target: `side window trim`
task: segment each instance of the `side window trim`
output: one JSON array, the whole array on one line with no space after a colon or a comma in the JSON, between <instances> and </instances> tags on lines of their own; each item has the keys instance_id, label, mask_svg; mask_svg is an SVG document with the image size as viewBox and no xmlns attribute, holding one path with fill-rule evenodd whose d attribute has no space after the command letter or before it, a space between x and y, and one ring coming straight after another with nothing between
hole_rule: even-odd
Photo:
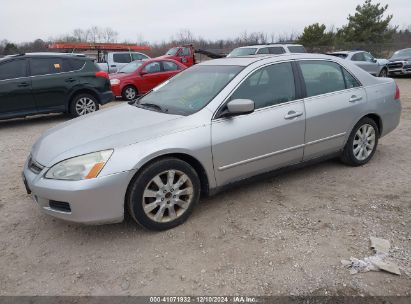
<instances>
[{"instance_id":1,"label":"side window trim","mask_svg":"<svg viewBox=\"0 0 411 304\"><path fill-rule=\"evenodd\" d=\"M346 90L350 90L358 88L363 87L363 84L347 69L342 65L332 60L326 59L328 60L318 59L302 59L300 60L296 60L295 63L297 67L299 76L299 82L301 83L302 91L303 94L301 98L316 98L319 96L323 96L329 94L333 94L346 91ZM334 91L321 94L312 96L307 96L307 92L305 83L300 64L301 61L318 61L331 62L336 64L340 67L344 82L345 86L345 90ZM347 85L346 79L344 74L344 70L349 74L358 82L359 86L354 88L348 88Z\"/></svg>"},{"instance_id":2,"label":"side window trim","mask_svg":"<svg viewBox=\"0 0 411 304\"><path fill-rule=\"evenodd\" d=\"M302 96L300 97L298 93L297 87L302 87L297 86L298 80L295 73L293 66L296 60L289 60L287 61L271 62L259 67L254 69L244 76L241 80L224 99L223 101L214 113L212 120L216 120L221 118L220 116L224 109L224 108L229 101L236 90L253 74L258 71L269 66L284 63L290 63L292 68L293 75L294 81L295 98L294 100L265 107L254 110L259 111L280 106L291 103L297 102L303 98Z\"/></svg>"},{"instance_id":3,"label":"side window trim","mask_svg":"<svg viewBox=\"0 0 411 304\"><path fill-rule=\"evenodd\" d=\"M29 60L26 59L27 70L25 75L29 75L25 77L31 77L29 78L35 77L39 77L46 76L63 74L70 73L78 72L82 70L83 70L86 65L86 61L85 59L81 68L76 70L64 71L56 73L52 73L37 75L32 75L31 70L31 60L34 58L30 57ZM59 58L63 61L67 58L63 58L57 57ZM47 57L38 57L41 58L46 58L47 60ZM69 59L68 57L67 59ZM71 64L70 65L71 67Z\"/></svg>"}]
</instances>

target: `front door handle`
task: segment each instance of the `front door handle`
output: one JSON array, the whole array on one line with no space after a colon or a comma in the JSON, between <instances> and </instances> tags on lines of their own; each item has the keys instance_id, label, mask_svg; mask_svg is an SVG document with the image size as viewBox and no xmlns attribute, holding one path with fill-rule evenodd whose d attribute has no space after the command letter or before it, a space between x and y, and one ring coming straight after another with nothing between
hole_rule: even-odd
<instances>
[{"instance_id":1,"label":"front door handle","mask_svg":"<svg viewBox=\"0 0 411 304\"><path fill-rule=\"evenodd\" d=\"M73 82L77 81L73 78L70 78L66 79L66 82Z\"/></svg>"},{"instance_id":2,"label":"front door handle","mask_svg":"<svg viewBox=\"0 0 411 304\"><path fill-rule=\"evenodd\" d=\"M349 100L349 102L356 102L362 100L362 97L360 96L352 95Z\"/></svg>"},{"instance_id":3,"label":"front door handle","mask_svg":"<svg viewBox=\"0 0 411 304\"><path fill-rule=\"evenodd\" d=\"M287 113L288 114L284 116L284 119L292 119L300 116L303 115L303 112L290 111Z\"/></svg>"},{"instance_id":4,"label":"front door handle","mask_svg":"<svg viewBox=\"0 0 411 304\"><path fill-rule=\"evenodd\" d=\"M28 87L30 84L27 82L22 82L17 85L19 87Z\"/></svg>"}]
</instances>

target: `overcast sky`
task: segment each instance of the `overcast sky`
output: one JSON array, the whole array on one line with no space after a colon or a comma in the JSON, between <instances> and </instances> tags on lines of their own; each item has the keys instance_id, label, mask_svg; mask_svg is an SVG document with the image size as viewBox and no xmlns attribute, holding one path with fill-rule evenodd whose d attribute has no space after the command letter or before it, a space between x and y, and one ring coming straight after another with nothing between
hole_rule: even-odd
<instances>
[{"instance_id":1,"label":"overcast sky","mask_svg":"<svg viewBox=\"0 0 411 304\"><path fill-rule=\"evenodd\" d=\"M46 39L60 36L66 33L71 33L74 28L87 28L94 25L102 27L111 27L119 33L119 40L135 41L140 37L149 42L158 42L168 39L182 29L188 29L196 36L200 36L206 39L232 38L247 30L247 32L262 31L269 35L273 33L277 36L294 32L301 32L305 25L319 22L331 26L339 27L344 24L349 13L353 13L357 4L364 0L205 0L201 1L195 0L45 0L1 0L0 13L0 40L5 39L18 42L34 40L38 38ZM411 24L411 0L377 0L389 5L389 13L394 15L392 24L398 25L402 28Z\"/></svg>"}]
</instances>

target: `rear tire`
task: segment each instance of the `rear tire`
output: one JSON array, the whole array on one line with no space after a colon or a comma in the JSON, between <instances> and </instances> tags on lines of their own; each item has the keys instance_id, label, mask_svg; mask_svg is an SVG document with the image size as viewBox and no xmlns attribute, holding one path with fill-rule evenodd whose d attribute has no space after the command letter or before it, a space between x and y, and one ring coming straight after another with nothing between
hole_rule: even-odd
<instances>
[{"instance_id":1,"label":"rear tire","mask_svg":"<svg viewBox=\"0 0 411 304\"><path fill-rule=\"evenodd\" d=\"M379 136L380 136L378 127L374 120L368 117L364 117L355 125L351 133L345 146L342 154L341 159L345 164L352 166L359 166L363 165L369 161L373 156L376 150L378 143Z\"/></svg>"},{"instance_id":2,"label":"rear tire","mask_svg":"<svg viewBox=\"0 0 411 304\"><path fill-rule=\"evenodd\" d=\"M74 117L82 116L96 111L99 110L99 105L95 97L89 94L85 93L81 94L79 94L75 96L72 100L70 104L70 114Z\"/></svg>"},{"instance_id":3,"label":"rear tire","mask_svg":"<svg viewBox=\"0 0 411 304\"><path fill-rule=\"evenodd\" d=\"M129 86L124 87L122 91L122 97L124 100L131 101L136 99L138 95L137 89L133 86L131 85L127 85Z\"/></svg>"},{"instance_id":4,"label":"rear tire","mask_svg":"<svg viewBox=\"0 0 411 304\"><path fill-rule=\"evenodd\" d=\"M135 179L133 179L130 185L126 201L130 215L135 221L146 229L159 231L173 228L185 222L192 212L200 197L200 181L196 172L188 163L176 158L165 158L152 163L142 170Z\"/></svg>"}]
</instances>

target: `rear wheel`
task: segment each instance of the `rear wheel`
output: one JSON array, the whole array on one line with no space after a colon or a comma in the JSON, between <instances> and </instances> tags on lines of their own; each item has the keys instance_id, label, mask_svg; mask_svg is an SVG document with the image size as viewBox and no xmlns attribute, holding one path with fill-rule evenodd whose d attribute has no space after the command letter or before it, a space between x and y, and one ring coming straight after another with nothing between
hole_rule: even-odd
<instances>
[{"instance_id":1,"label":"rear wheel","mask_svg":"<svg viewBox=\"0 0 411 304\"><path fill-rule=\"evenodd\" d=\"M183 223L190 215L195 205L198 203L200 195L200 183L199 178L195 170L188 164L180 159L172 158L167 158L155 162L145 168L131 184L130 191L126 202L128 206L130 214L134 220L146 229L155 230L164 230L172 228Z\"/></svg>"},{"instance_id":2,"label":"rear wheel","mask_svg":"<svg viewBox=\"0 0 411 304\"><path fill-rule=\"evenodd\" d=\"M135 100L137 98L138 92L137 94L137 90L134 86L128 85L130 86L127 86L123 89L122 94L123 99L128 101Z\"/></svg>"},{"instance_id":3,"label":"rear wheel","mask_svg":"<svg viewBox=\"0 0 411 304\"><path fill-rule=\"evenodd\" d=\"M371 118L365 117L358 122L353 129L343 151L342 160L345 163L352 166L359 166L364 164L368 162L373 156L376 150L378 142L379 136L379 132L377 124Z\"/></svg>"},{"instance_id":4,"label":"rear wheel","mask_svg":"<svg viewBox=\"0 0 411 304\"><path fill-rule=\"evenodd\" d=\"M84 93L86 94L80 94L75 96L72 101L70 105L70 113L75 117L82 116L96 111L100 108L95 97L89 94Z\"/></svg>"}]
</instances>

